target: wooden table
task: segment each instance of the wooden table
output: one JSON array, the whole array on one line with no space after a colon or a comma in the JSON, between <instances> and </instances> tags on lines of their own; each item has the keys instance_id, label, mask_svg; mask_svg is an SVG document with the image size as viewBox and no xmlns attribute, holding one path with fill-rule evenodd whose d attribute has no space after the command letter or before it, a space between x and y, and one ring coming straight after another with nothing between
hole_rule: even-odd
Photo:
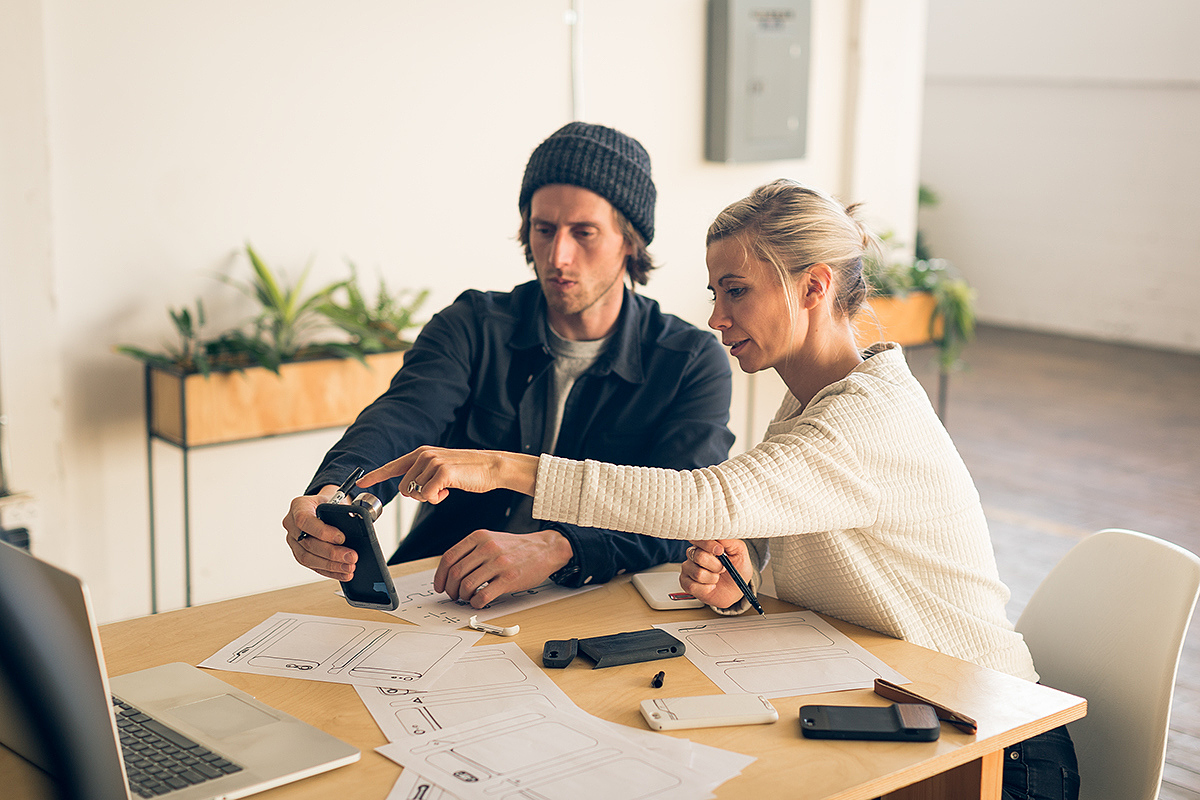
<instances>
[{"instance_id":1,"label":"wooden table","mask_svg":"<svg viewBox=\"0 0 1200 800\"><path fill-rule=\"evenodd\" d=\"M756 762L716 791L720 798L867 799L885 796L893 800L923 798L1000 798L1003 747L1084 716L1085 700L831 619L830 623L912 681L910 688L978 720L979 734L970 737L943 723L939 741L927 743L817 741L800 736L798 706L809 703L882 705L888 702L865 689L774 700L781 718L776 724L688 730L664 733L757 757ZM116 675L172 661L196 664L277 611L349 618L379 619L379 612L353 608L335 594L336 582L320 582L106 625L100 628L109 674ZM351 686L232 672L214 672L218 677L363 749L358 763L259 795L265 800L348 797L364 800L384 800L401 770L373 749L387 743ZM545 640L593 636L647 628L655 623L717 617L710 610L652 611L625 576L586 593L488 622L521 627L511 640L485 634L479 645L513 640L539 666ZM718 688L684 657L594 670L582 655L566 669L546 671L582 709L600 718L645 729L637 704L645 698L718 693ZM433 568L435 559L393 567L397 575ZM764 596L762 603L768 613L798 610L789 604ZM658 670L666 671L665 687L651 690L649 681Z\"/></svg>"}]
</instances>

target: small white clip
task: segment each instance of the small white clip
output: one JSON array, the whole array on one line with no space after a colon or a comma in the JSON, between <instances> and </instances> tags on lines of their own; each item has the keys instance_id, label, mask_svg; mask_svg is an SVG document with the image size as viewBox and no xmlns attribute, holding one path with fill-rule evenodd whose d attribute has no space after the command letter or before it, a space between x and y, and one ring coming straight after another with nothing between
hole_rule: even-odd
<instances>
[{"instance_id":1,"label":"small white clip","mask_svg":"<svg viewBox=\"0 0 1200 800\"><path fill-rule=\"evenodd\" d=\"M513 636L518 633L520 629L519 625L503 627L480 622L477 620L477 616L473 615L468 622L470 628L501 636Z\"/></svg>"}]
</instances>

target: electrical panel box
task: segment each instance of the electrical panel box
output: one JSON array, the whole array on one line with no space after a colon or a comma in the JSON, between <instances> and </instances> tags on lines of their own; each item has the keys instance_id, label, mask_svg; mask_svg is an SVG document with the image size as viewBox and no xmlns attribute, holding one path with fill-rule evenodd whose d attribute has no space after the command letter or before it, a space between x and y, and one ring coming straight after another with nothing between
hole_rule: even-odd
<instances>
[{"instance_id":1,"label":"electrical panel box","mask_svg":"<svg viewBox=\"0 0 1200 800\"><path fill-rule=\"evenodd\" d=\"M811 26L810 0L709 0L707 91L706 159L721 162L745 162L803 158L806 152Z\"/></svg>"}]
</instances>

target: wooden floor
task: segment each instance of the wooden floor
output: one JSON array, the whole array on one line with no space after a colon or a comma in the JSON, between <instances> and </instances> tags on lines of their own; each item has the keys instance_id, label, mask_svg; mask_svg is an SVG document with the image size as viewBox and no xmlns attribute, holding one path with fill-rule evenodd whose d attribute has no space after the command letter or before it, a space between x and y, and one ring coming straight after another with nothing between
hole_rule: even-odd
<instances>
[{"instance_id":1,"label":"wooden floor","mask_svg":"<svg viewBox=\"0 0 1200 800\"><path fill-rule=\"evenodd\" d=\"M1014 593L1008 612L1014 621L1036 586L1057 560L1082 537L1105 527L1127 528L1158 536L1200 553L1200 357L991 327L985 327L964 354L965 368L950 378L946 425L977 482L989 520L1001 574ZM1161 800L1200 800L1200 623L1192 622L1177 680ZM915 373L931 391L937 383L930 350L912 350L908 356Z\"/></svg>"}]
</instances>

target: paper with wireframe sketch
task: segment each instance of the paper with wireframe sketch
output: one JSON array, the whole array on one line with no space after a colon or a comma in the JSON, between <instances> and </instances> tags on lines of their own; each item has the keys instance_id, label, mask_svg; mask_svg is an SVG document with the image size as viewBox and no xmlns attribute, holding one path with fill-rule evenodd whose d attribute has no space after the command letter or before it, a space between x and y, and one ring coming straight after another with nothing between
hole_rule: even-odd
<instances>
[{"instance_id":1,"label":"paper with wireframe sketch","mask_svg":"<svg viewBox=\"0 0 1200 800\"><path fill-rule=\"evenodd\" d=\"M295 614L279 612L222 648L198 665L207 668L357 685L414 688L428 687L449 670L462 654L484 634L473 631L442 630L436 631L407 624Z\"/></svg>"},{"instance_id":2,"label":"paper with wireframe sketch","mask_svg":"<svg viewBox=\"0 0 1200 800\"><path fill-rule=\"evenodd\" d=\"M749 693L774 698L872 687L877 676L897 683L909 683L906 678L813 612L806 611L760 616L744 616L660 624L653 626L670 633L686 645L685 656L726 693Z\"/></svg>"}]
</instances>

